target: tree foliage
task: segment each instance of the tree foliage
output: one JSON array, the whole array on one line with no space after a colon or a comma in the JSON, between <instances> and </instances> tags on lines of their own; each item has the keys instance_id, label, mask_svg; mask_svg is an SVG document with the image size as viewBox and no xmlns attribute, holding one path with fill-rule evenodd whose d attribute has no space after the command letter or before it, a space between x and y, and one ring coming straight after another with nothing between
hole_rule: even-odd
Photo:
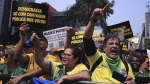
<instances>
[{"instance_id":1,"label":"tree foliage","mask_svg":"<svg viewBox=\"0 0 150 84\"><path fill-rule=\"evenodd\" d=\"M87 25L88 21L89 21L89 17L92 15L92 11L96 8L102 8L107 4L109 4L109 6L106 12L106 16L104 17L110 16L111 13L112 15L114 11L113 11L112 7L113 7L115 2L114 1L114 0L110 2L107 0L76 0L76 3L71 6L66 8L65 14L67 15L67 19L70 20L74 19L75 21L76 19L76 23L77 21L79 25L82 26Z\"/></svg>"},{"instance_id":2,"label":"tree foliage","mask_svg":"<svg viewBox=\"0 0 150 84\"><path fill-rule=\"evenodd\" d=\"M144 44L145 49L150 49L150 39L148 40L146 40Z\"/></svg>"}]
</instances>

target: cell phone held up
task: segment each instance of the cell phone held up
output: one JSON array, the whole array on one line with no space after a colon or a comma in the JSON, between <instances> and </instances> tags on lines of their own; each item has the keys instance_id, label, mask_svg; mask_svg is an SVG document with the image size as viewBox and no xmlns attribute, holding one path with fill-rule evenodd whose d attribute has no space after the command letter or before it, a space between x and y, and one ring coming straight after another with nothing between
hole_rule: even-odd
<instances>
[{"instance_id":1,"label":"cell phone held up","mask_svg":"<svg viewBox=\"0 0 150 84\"><path fill-rule=\"evenodd\" d=\"M127 77L123 77L125 76L119 73L120 72L113 71L112 78L113 78L121 82L121 83L125 83L124 82L126 78Z\"/></svg>"}]
</instances>

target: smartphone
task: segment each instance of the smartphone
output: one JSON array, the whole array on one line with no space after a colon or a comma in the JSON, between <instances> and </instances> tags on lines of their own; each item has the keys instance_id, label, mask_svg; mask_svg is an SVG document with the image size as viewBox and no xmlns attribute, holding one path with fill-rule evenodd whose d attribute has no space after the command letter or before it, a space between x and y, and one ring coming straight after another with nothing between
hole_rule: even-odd
<instances>
[{"instance_id":1,"label":"smartphone","mask_svg":"<svg viewBox=\"0 0 150 84\"><path fill-rule=\"evenodd\" d=\"M119 73L120 72L113 71L112 78L113 78L121 82L121 83L125 83L124 82L126 78L127 77L123 77L125 76Z\"/></svg>"},{"instance_id":2,"label":"smartphone","mask_svg":"<svg viewBox=\"0 0 150 84\"><path fill-rule=\"evenodd\" d=\"M121 42L122 41L124 40L124 29L118 29L118 36Z\"/></svg>"}]
</instances>

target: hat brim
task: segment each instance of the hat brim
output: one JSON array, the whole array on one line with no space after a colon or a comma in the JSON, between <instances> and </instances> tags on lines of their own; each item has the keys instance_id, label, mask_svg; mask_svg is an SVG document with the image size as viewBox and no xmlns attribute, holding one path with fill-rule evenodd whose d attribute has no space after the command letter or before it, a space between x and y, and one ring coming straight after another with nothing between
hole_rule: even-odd
<instances>
[{"instance_id":1,"label":"hat brim","mask_svg":"<svg viewBox=\"0 0 150 84\"><path fill-rule=\"evenodd\" d=\"M38 37L42 38L48 43L47 39L46 38L43 34L39 33L35 33L39 36Z\"/></svg>"}]
</instances>

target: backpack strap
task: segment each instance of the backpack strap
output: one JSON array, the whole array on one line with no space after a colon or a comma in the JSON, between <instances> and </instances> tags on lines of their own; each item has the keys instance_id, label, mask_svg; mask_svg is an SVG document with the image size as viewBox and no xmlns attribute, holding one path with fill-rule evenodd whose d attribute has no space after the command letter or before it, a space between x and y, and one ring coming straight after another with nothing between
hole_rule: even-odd
<instances>
[{"instance_id":1,"label":"backpack strap","mask_svg":"<svg viewBox=\"0 0 150 84\"><path fill-rule=\"evenodd\" d=\"M95 69L103 60L102 56L100 57L98 57L100 58L96 61L91 69L90 73L92 77L92 74ZM126 68L127 73L127 75L129 70L128 63L125 61L123 61L124 64Z\"/></svg>"},{"instance_id":2,"label":"backpack strap","mask_svg":"<svg viewBox=\"0 0 150 84\"><path fill-rule=\"evenodd\" d=\"M103 56L99 57L97 61L96 61L92 67L90 72L91 74L91 76L93 72L97 66L101 63L103 59L102 57Z\"/></svg>"},{"instance_id":3,"label":"backpack strap","mask_svg":"<svg viewBox=\"0 0 150 84\"><path fill-rule=\"evenodd\" d=\"M128 63L125 61L123 61L124 64L126 68L127 74L128 76L129 66L128 68Z\"/></svg>"}]
</instances>

